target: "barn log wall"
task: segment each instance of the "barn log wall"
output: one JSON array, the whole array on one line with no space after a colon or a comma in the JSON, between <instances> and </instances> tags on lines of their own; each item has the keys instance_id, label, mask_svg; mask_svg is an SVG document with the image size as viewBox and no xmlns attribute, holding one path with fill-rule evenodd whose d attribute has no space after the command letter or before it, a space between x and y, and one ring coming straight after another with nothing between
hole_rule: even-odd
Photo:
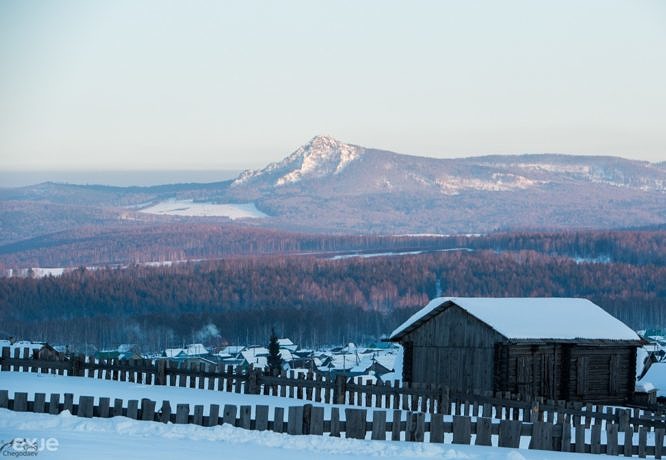
<instances>
[{"instance_id":1,"label":"barn log wall","mask_svg":"<svg viewBox=\"0 0 666 460\"><path fill-rule=\"evenodd\" d=\"M454 305L424 323L420 327L405 335L401 342L411 342L411 366L405 366L404 377L411 377L407 381L414 383L434 383L465 391L492 391L494 386L493 366L495 349L495 343L504 339L501 335L462 309Z\"/></svg>"}]
</instances>

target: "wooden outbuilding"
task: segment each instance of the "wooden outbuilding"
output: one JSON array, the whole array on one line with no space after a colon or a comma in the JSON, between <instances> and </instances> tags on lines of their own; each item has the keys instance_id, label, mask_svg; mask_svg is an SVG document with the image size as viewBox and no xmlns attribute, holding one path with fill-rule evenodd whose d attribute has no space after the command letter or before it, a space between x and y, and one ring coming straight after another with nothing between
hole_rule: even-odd
<instances>
[{"instance_id":1,"label":"wooden outbuilding","mask_svg":"<svg viewBox=\"0 0 666 460\"><path fill-rule=\"evenodd\" d=\"M405 382L434 384L465 392L510 392L528 398L540 396L549 399L606 403L619 403L628 401L634 393L636 372L636 349L642 342L633 330L589 300L573 298L436 298L395 330L387 340L401 343L404 349L403 378Z\"/></svg>"}]
</instances>

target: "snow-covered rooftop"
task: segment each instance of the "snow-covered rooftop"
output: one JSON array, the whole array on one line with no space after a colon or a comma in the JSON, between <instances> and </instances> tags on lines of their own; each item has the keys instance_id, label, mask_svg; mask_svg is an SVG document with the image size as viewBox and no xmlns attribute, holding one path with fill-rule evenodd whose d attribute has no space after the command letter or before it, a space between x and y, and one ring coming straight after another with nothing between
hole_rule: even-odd
<instances>
[{"instance_id":1,"label":"snow-covered rooftop","mask_svg":"<svg viewBox=\"0 0 666 460\"><path fill-rule=\"evenodd\" d=\"M440 297L432 300L422 309L416 313L391 333L390 339L395 339L417 326L420 321L435 315L449 306L455 304L509 339L549 339L562 340L585 339L624 340L639 341L638 335L626 325L589 300L580 298L484 298Z\"/></svg>"}]
</instances>

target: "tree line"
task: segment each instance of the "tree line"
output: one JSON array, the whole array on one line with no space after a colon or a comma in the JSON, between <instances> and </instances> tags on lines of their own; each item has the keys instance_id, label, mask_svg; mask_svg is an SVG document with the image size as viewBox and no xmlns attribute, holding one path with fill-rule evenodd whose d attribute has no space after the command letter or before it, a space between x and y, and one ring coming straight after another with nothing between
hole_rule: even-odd
<instances>
[{"instance_id":1,"label":"tree line","mask_svg":"<svg viewBox=\"0 0 666 460\"><path fill-rule=\"evenodd\" d=\"M572 296L589 298L636 329L666 326L666 266L653 264L605 263L580 262L568 257L544 254L531 250L511 251L477 250L473 251L435 252L413 255L333 260L310 256L237 256L222 260L185 263L167 267L132 266L126 269L76 270L59 277L0 279L0 333L67 344L92 344L103 347L125 342L138 343L151 350L204 339L218 344L265 343L273 327L280 336L288 336L304 346L376 340L389 333L434 296ZM215 324L220 336L205 336L202 332L207 324Z\"/></svg>"}]
</instances>

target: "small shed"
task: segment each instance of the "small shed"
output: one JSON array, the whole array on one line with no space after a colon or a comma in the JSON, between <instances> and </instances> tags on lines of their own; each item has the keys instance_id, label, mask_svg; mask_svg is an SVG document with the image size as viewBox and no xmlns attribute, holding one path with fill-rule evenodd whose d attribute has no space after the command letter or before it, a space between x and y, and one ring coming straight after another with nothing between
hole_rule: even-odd
<instances>
[{"instance_id":1,"label":"small shed","mask_svg":"<svg viewBox=\"0 0 666 460\"><path fill-rule=\"evenodd\" d=\"M443 297L435 299L392 332L388 340L401 343L404 349L403 380L407 382L435 384L464 392L510 392L528 398L540 396L550 399L607 403L618 403L628 401L635 391L636 349L641 343L639 336L626 325L589 300L577 298L477 298Z\"/></svg>"}]
</instances>

